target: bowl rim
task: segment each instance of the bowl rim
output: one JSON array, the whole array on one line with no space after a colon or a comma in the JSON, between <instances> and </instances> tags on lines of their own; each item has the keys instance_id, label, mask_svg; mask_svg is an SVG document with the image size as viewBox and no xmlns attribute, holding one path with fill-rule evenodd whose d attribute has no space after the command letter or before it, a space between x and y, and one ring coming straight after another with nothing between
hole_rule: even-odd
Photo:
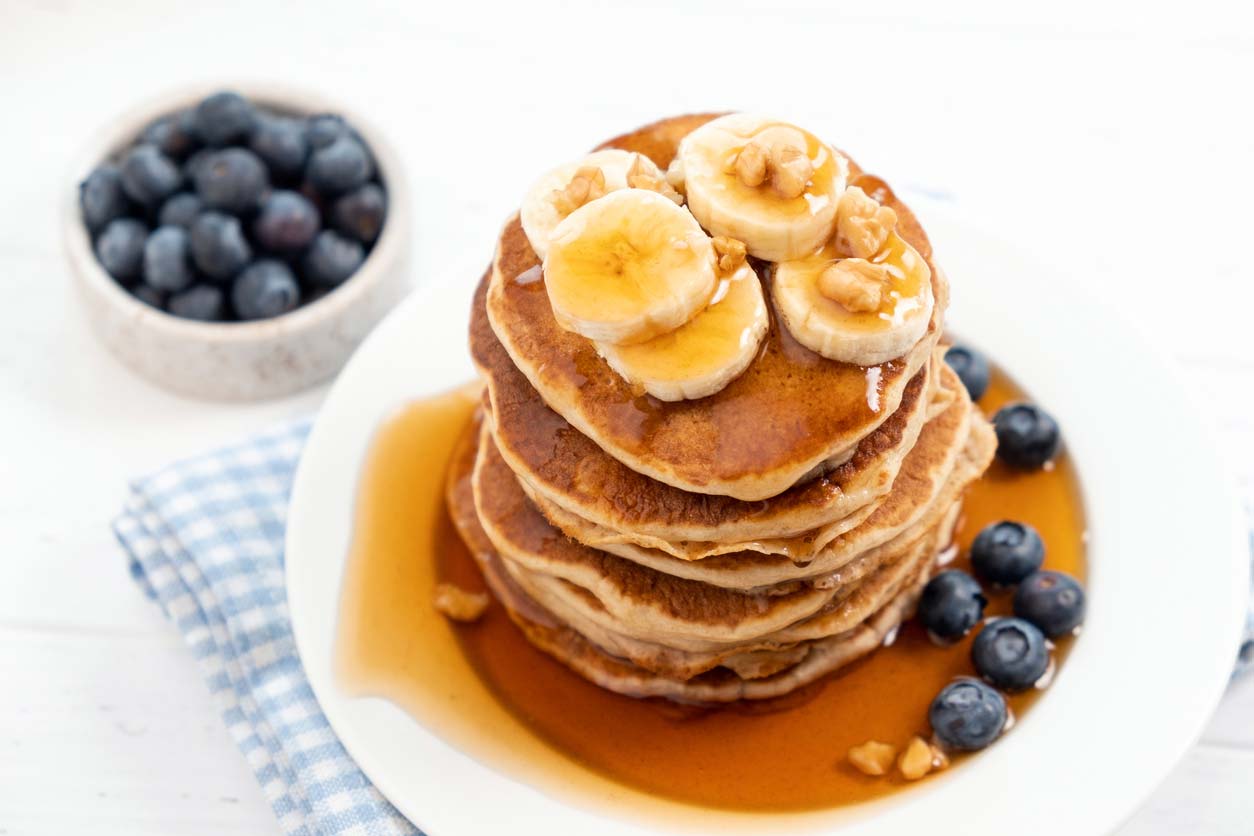
<instances>
[{"instance_id":1,"label":"bowl rim","mask_svg":"<svg viewBox=\"0 0 1254 836\"><path fill-rule=\"evenodd\" d=\"M237 80L226 82L204 82L173 88L133 104L94 133L74 159L62 202L62 234L67 253L78 279L133 321L173 339L196 340L228 344L250 344L264 342L289 333L305 330L349 310L401 258L409 210L404 171L394 148L372 122L335 99L308 89L274 82ZM95 167L130 144L151 121L194 105L206 96L225 90L237 92L254 104L276 111L302 115L332 113L341 116L362 136L376 162L387 199L387 211L380 235L354 274L320 298L273 318L233 322L207 322L181 318L142 302L105 271L96 258L92 238L82 218L79 202L80 185Z\"/></svg>"}]
</instances>

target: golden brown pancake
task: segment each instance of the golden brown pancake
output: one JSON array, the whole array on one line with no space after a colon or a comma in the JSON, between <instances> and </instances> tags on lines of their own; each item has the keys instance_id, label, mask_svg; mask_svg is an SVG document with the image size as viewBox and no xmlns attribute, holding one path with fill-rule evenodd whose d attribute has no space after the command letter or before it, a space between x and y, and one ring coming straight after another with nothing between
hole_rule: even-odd
<instances>
[{"instance_id":1,"label":"golden brown pancake","mask_svg":"<svg viewBox=\"0 0 1254 836\"><path fill-rule=\"evenodd\" d=\"M767 501L750 501L687 492L640 474L609 455L544 404L525 379L510 365L494 376L498 385L489 393L491 425L499 450L534 495L558 506L578 518L611 531L630 534L631 540L645 547L667 549L666 543L687 544L671 552L678 557L697 558L724 550L701 543L740 543L794 536L848 517L887 494L902 460L916 440L926 415L922 405L930 387L927 378L919 375L905 388L899 409L859 444L850 460Z\"/></svg>"},{"instance_id":2,"label":"golden brown pancake","mask_svg":"<svg viewBox=\"0 0 1254 836\"><path fill-rule=\"evenodd\" d=\"M821 632L813 623L808 628L808 638L843 631L881 603L867 592L892 581L892 568L909 556L915 562L922 557L917 550L920 539L934 540L937 530L949 531L955 516L956 499L978 465L969 459L947 479L944 494L915 524L887 542L861 554L817 585L785 581L781 588L734 591L668 575L582 545L559 535L530 505L492 449L490 434L483 434L474 476L474 494L481 524L515 580L546 607L585 633L589 632L568 607L610 631L679 648L702 650L743 643L786 629L819 613L828 613ZM853 610L846 606L838 622L832 620L835 604L853 599L861 602Z\"/></svg>"},{"instance_id":3,"label":"golden brown pancake","mask_svg":"<svg viewBox=\"0 0 1254 836\"><path fill-rule=\"evenodd\" d=\"M928 424L898 476L902 489L893 492L861 524L833 539L806 564L799 565L787 557L747 551L718 555L694 561L678 559L665 553L625 544L598 547L602 550L665 574L728 589L773 593L800 582L830 587L844 581L860 559L865 563L868 554L903 535L909 540L909 529L931 526L967 483L986 466L996 442L983 419L972 420L972 408L965 395L955 399L946 412ZM486 447L480 463L497 492L518 494L510 471L494 446ZM960 463L963 469L960 475L953 473Z\"/></svg>"},{"instance_id":4,"label":"golden brown pancake","mask_svg":"<svg viewBox=\"0 0 1254 836\"><path fill-rule=\"evenodd\" d=\"M772 655L747 653L733 661L747 674L771 672L760 678L744 678L731 668L722 665L685 680L656 674L603 651L530 599L506 572L479 523L470 484L470 473L473 466L473 442L470 435L450 470L447 495L452 519L471 550L495 596L505 605L507 612L532 643L597 685L633 697L663 697L687 703L723 703L743 699L764 699L783 695L825 675L873 650L911 611L928 572L922 572L879 611L847 634L786 649L788 666L778 670L768 661Z\"/></svg>"},{"instance_id":5,"label":"golden brown pancake","mask_svg":"<svg viewBox=\"0 0 1254 836\"><path fill-rule=\"evenodd\" d=\"M942 381L936 388L942 406L920 431L910 426L902 443L877 457L871 457L867 467L857 458L838 469L840 473L811 481L829 484L838 478L847 486L866 482L876 488L856 491L859 495L873 494L873 500L830 522L809 514L815 506L802 505L796 514L784 516L788 506L775 513L776 502L788 502L793 492L757 504L765 507L759 518L778 519L782 528L777 536L766 536L764 531L752 539L737 539L729 533L716 541L681 540L673 541L627 529L614 530L575 515L534 488L526 471L518 473L521 484L536 505L556 526L578 541L631 558L656 551L685 560L697 560L742 551L782 555L795 563L810 563L839 536L858 528L886 502L908 455L914 455L913 477L901 483L916 489L895 498L898 509L911 500L919 505L917 484L924 467L933 469L928 473L934 486L944 480L940 467L949 467L967 432L966 417L971 407L955 374L938 357L935 362ZM819 522L815 527L791 535L802 520ZM932 411L930 406L911 417L911 424L918 423ZM939 451L949 449L950 457L946 460ZM964 403L953 406L959 396ZM871 531L860 529L863 537ZM686 495L697 500L701 495Z\"/></svg>"},{"instance_id":6,"label":"golden brown pancake","mask_svg":"<svg viewBox=\"0 0 1254 836\"><path fill-rule=\"evenodd\" d=\"M601 359L591 341L560 328L552 314L538 259L515 216L502 233L485 293L477 294L471 322L471 351L487 378L500 425L512 422L511 408L526 391L513 386L506 393L499 378L516 366L545 403L604 451L638 472L687 491L756 500L778 495L827 462L842 460L897 409L905 386L926 360L938 339L949 292L942 274L931 265L936 308L926 336L905 356L871 368L837 363L804 348L774 321L761 351L745 372L723 390L703 399L668 403L637 392ZM647 148L661 160L672 156L682 129L699 123L697 119L667 120L616 140L616 147ZM900 233L930 264L931 246L911 213L876 177L862 183L898 212Z\"/></svg>"}]
</instances>

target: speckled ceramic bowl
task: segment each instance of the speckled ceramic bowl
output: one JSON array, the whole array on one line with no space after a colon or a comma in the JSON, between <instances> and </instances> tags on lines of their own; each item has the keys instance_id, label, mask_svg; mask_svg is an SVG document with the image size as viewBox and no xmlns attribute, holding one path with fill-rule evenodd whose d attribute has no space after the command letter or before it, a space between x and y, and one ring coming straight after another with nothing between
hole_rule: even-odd
<instances>
[{"instance_id":1,"label":"speckled ceramic bowl","mask_svg":"<svg viewBox=\"0 0 1254 836\"><path fill-rule=\"evenodd\" d=\"M401 299L408 287L407 269L409 212L406 183L393 149L366 121L341 104L313 94L268 86L236 83L186 89L154 100L123 115L92 142L75 165L65 192L62 213L65 246L80 295L94 330L111 351L131 368L161 386L185 395L218 400L262 399L296 392L333 376L379 319ZM94 253L91 239L81 217L78 199L79 184L95 166L129 144L155 118L190 106L218 89L234 89L259 106L290 114L338 113L348 120L369 145L388 196L388 213L380 236L360 269L337 289L314 302L274 319L232 323L205 323L177 318L136 300L102 269Z\"/></svg>"}]
</instances>

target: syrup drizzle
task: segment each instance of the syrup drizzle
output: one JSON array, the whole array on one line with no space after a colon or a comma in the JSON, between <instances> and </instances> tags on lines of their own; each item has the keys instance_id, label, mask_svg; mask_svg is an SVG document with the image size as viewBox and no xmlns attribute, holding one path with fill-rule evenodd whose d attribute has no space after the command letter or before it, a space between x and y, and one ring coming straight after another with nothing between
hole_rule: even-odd
<instances>
[{"instance_id":1,"label":"syrup drizzle","mask_svg":"<svg viewBox=\"0 0 1254 836\"><path fill-rule=\"evenodd\" d=\"M904 623L885 647L847 669L780 700L707 709L622 697L592 685L529 644L496 601L478 623L453 626L433 611L430 597L438 580L476 590L484 588L473 560L456 535L442 508L443 466L475 399L464 393L411 405L381 425L362 471L353 551L349 558L340 615L337 668L339 684L351 694L388 698L464 752L550 794L643 818L665 809L667 820L692 814L699 828L701 810L667 803L666 799L702 806L773 813L842 807L901 791L910 785L897 775L871 779L847 765L848 748L874 738L903 746L913 734L927 734L926 711L931 698L950 678L971 674L968 638L948 647L935 647L915 622ZM1034 525L1047 543L1046 567L1084 577L1085 525L1074 467L1064 455L1053 469L1024 475L996 463L968 493L952 566L969 569L966 550L980 527L1000 519L1018 519ZM981 405L987 413L1024 394L997 372ZM1016 722L1021 722L1041 692L1035 690L1008 698ZM990 591L989 616L1010 612L1010 593ZM1074 639L1067 637L1054 650L1057 675L1065 675L1065 657ZM960 755L950 768L963 768Z\"/></svg>"}]
</instances>

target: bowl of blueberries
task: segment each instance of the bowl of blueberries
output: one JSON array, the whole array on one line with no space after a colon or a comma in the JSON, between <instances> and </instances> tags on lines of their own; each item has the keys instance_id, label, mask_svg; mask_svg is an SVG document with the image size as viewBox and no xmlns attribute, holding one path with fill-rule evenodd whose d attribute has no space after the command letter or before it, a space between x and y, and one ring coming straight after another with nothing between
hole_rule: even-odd
<instances>
[{"instance_id":1,"label":"bowl of blueberries","mask_svg":"<svg viewBox=\"0 0 1254 836\"><path fill-rule=\"evenodd\" d=\"M164 97L119 120L86 152L68 192L64 226L67 251L92 325L106 345L127 364L157 384L185 395L226 400L260 399L295 392L333 376L373 326L407 290L406 249L408 214L402 177L393 151L372 128L337 105L311 94L249 86L236 90L201 90Z\"/></svg>"}]
</instances>

